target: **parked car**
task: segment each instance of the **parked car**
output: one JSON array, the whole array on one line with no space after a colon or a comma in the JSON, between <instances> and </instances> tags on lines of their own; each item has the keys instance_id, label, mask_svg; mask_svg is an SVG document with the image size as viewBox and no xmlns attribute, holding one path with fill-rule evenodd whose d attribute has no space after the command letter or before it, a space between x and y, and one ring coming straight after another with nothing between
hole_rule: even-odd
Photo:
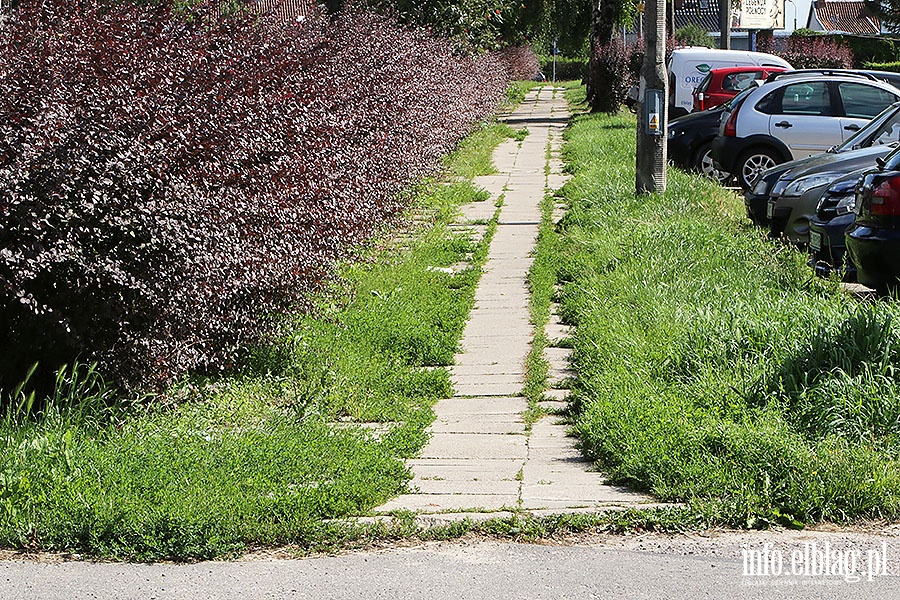
<instances>
[{"instance_id":1,"label":"parked car","mask_svg":"<svg viewBox=\"0 0 900 600\"><path fill-rule=\"evenodd\" d=\"M900 147L878 161L878 166L865 174L856 187L855 221L847 230L845 237L848 252L856 266L858 282L881 291L900 286Z\"/></svg>"},{"instance_id":2,"label":"parked car","mask_svg":"<svg viewBox=\"0 0 900 600\"><path fill-rule=\"evenodd\" d=\"M669 119L675 118L686 114L692 110L693 106L692 92L711 69L718 68L754 65L781 67L788 70L792 66L784 60L771 54L734 50L713 49L702 47L678 48L673 51L667 63L667 71L669 75Z\"/></svg>"},{"instance_id":3,"label":"parked car","mask_svg":"<svg viewBox=\"0 0 900 600\"><path fill-rule=\"evenodd\" d=\"M774 187L767 204L767 216L769 220L769 236L775 238L783 237L796 244L806 244L809 240L809 221L815 214L816 208L823 194L830 185L850 172L870 168L876 164L876 159L885 156L897 145L896 142L890 145L874 146L845 153L843 159L803 171L799 175L790 170L782 176Z\"/></svg>"},{"instance_id":4,"label":"parked car","mask_svg":"<svg viewBox=\"0 0 900 600\"><path fill-rule=\"evenodd\" d=\"M752 90L748 88L724 104L710 109L681 116L671 121L667 130L667 155L670 162L685 170L693 169L722 183L731 178L730 174L719 171L713 166L710 152L712 141L718 133L720 119L727 105L741 102ZM752 87L757 85L756 81L751 81Z\"/></svg>"},{"instance_id":5,"label":"parked car","mask_svg":"<svg viewBox=\"0 0 900 600\"><path fill-rule=\"evenodd\" d=\"M856 196L855 189L859 180L871 167L851 172L830 185L819 201L815 215L810 221L808 252L808 263L820 277L828 277L834 273L840 274L843 280L850 282L856 281L856 266L846 253L845 232L855 221L854 209Z\"/></svg>"},{"instance_id":6,"label":"parked car","mask_svg":"<svg viewBox=\"0 0 900 600\"><path fill-rule=\"evenodd\" d=\"M769 222L767 211L769 194L783 174L795 167L797 163L809 160L814 157L792 161L768 169L759 175L752 189L744 190L744 202L748 218L756 225L763 227L769 227Z\"/></svg>"},{"instance_id":7,"label":"parked car","mask_svg":"<svg viewBox=\"0 0 900 600\"><path fill-rule=\"evenodd\" d=\"M752 86L755 81L766 79L772 73L786 71L784 67L758 66L743 66L737 67L711 69L692 93L693 101L693 111L703 111L721 105L733 98L740 92Z\"/></svg>"},{"instance_id":8,"label":"parked car","mask_svg":"<svg viewBox=\"0 0 900 600\"><path fill-rule=\"evenodd\" d=\"M874 165L874 156L870 160L865 153L850 154L861 149L880 145L882 155L886 155L888 151L885 145L900 139L900 103L894 103L870 121L859 131L841 144L831 148L825 153L781 164L766 170L757 180L752 189L745 192L745 203L748 215L757 225L770 226L768 209L769 199L780 197L786 187L796 179L818 170L820 172L833 170L839 173L869 165ZM849 162L838 169L832 169L831 164L854 160L858 161L855 166ZM779 231L784 231L786 220L779 225ZM790 214L781 216L790 220ZM815 208L810 206L810 212Z\"/></svg>"},{"instance_id":9,"label":"parked car","mask_svg":"<svg viewBox=\"0 0 900 600\"><path fill-rule=\"evenodd\" d=\"M861 73L864 73L891 84L900 90L900 73L895 72L871 70L860 70Z\"/></svg>"},{"instance_id":10,"label":"parked car","mask_svg":"<svg viewBox=\"0 0 900 600\"><path fill-rule=\"evenodd\" d=\"M871 121L846 143L849 147L868 146L833 155L840 158L833 161L822 162L816 167L798 171L794 169L784 173L771 191L767 209L767 216L770 222L770 236L775 237L784 236L794 243L805 244L809 238L809 221L814 215L819 201L827 186L850 171L874 166L877 158L887 155L900 141L900 103L895 103Z\"/></svg>"},{"instance_id":11,"label":"parked car","mask_svg":"<svg viewBox=\"0 0 900 600\"><path fill-rule=\"evenodd\" d=\"M719 132L712 145L712 155L716 168L733 174L743 189L750 189L763 171L781 163L823 152L849 138L886 107L900 99L900 91L889 84L859 74L847 73L796 75L786 72L771 76L767 82L748 96L746 100L724 114Z\"/></svg>"}]
</instances>

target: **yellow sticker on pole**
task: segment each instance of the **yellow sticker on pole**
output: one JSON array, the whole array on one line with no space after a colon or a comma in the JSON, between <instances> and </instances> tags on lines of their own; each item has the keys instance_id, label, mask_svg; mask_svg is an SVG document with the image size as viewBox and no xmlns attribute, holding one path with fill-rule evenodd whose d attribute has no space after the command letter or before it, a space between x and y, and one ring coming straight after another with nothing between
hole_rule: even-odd
<instances>
[{"instance_id":1,"label":"yellow sticker on pole","mask_svg":"<svg viewBox=\"0 0 900 600\"><path fill-rule=\"evenodd\" d=\"M649 131L654 132L659 132L659 121L658 114L654 113L651 113L649 123Z\"/></svg>"}]
</instances>

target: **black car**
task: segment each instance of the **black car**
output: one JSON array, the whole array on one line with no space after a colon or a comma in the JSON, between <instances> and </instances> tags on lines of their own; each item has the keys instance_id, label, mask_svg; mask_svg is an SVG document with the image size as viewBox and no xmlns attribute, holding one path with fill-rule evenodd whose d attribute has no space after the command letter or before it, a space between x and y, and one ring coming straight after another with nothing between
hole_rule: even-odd
<instances>
[{"instance_id":1,"label":"black car","mask_svg":"<svg viewBox=\"0 0 900 600\"><path fill-rule=\"evenodd\" d=\"M808 264L815 269L816 274L822 277L828 277L834 273L841 275L844 281L851 282L856 280L856 269L854 263L846 255L845 232L855 221L853 210L856 198L855 189L860 177L870 169L861 169L845 176L832 184L822 196L816 210L816 214L810 221L808 253L809 257Z\"/></svg>"},{"instance_id":2,"label":"black car","mask_svg":"<svg viewBox=\"0 0 900 600\"><path fill-rule=\"evenodd\" d=\"M801 161L793 161L775 166L762 173L752 188L745 191L744 201L747 214L753 223L761 227L768 227L770 223L767 212L767 207L771 192L782 175L791 169L794 164L808 159L801 159Z\"/></svg>"},{"instance_id":3,"label":"black car","mask_svg":"<svg viewBox=\"0 0 900 600\"><path fill-rule=\"evenodd\" d=\"M713 179L724 182L730 178L729 174L715 169L710 152L712 141L718 133L720 118L726 109L736 103L740 103L757 85L753 85L725 103L707 110L684 115L670 121L668 127L667 155L670 162L685 170L693 169Z\"/></svg>"},{"instance_id":4,"label":"black car","mask_svg":"<svg viewBox=\"0 0 900 600\"><path fill-rule=\"evenodd\" d=\"M870 70L861 70L861 72L886 82L899 89L900 89L900 73L884 71Z\"/></svg>"},{"instance_id":5,"label":"black car","mask_svg":"<svg viewBox=\"0 0 900 600\"><path fill-rule=\"evenodd\" d=\"M845 236L848 252L857 268L857 278L860 283L882 291L900 286L900 147L886 157L878 160L878 167L866 173L856 187L855 222L848 229Z\"/></svg>"},{"instance_id":6,"label":"black car","mask_svg":"<svg viewBox=\"0 0 900 600\"><path fill-rule=\"evenodd\" d=\"M668 128L667 154L670 162L676 166L686 170L693 169L711 178L723 181L727 175L714 168L710 154L712 140L717 134L720 116L724 111L724 107L718 106L704 111L692 113L676 118L669 123Z\"/></svg>"}]
</instances>

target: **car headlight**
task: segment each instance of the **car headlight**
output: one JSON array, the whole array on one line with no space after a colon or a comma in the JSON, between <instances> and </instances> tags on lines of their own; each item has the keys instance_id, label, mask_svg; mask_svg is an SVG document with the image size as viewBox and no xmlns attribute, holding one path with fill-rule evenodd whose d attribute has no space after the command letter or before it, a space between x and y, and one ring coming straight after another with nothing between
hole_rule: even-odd
<instances>
[{"instance_id":1,"label":"car headlight","mask_svg":"<svg viewBox=\"0 0 900 600\"><path fill-rule=\"evenodd\" d=\"M782 195L785 189L793 180L789 178L790 179L785 179L785 177L789 177L791 174L790 170L781 176L773 185L770 191L769 190L769 195L773 197L777 197Z\"/></svg>"},{"instance_id":2,"label":"car headlight","mask_svg":"<svg viewBox=\"0 0 900 600\"><path fill-rule=\"evenodd\" d=\"M785 188L782 195L787 196L798 196L813 188L823 186L829 184L842 174L836 173L822 173L796 179Z\"/></svg>"},{"instance_id":3,"label":"car headlight","mask_svg":"<svg viewBox=\"0 0 900 600\"><path fill-rule=\"evenodd\" d=\"M759 196L767 195L768 182L762 176L757 181L752 190L752 194Z\"/></svg>"},{"instance_id":4,"label":"car headlight","mask_svg":"<svg viewBox=\"0 0 900 600\"><path fill-rule=\"evenodd\" d=\"M855 209L856 194L848 194L840 199L838 203L835 208L837 216L845 215L851 213Z\"/></svg>"}]
</instances>

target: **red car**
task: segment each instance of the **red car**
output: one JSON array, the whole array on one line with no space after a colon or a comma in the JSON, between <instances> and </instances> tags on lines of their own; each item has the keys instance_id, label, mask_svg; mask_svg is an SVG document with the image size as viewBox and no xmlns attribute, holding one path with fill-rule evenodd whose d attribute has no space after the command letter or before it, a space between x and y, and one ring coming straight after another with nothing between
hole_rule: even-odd
<instances>
[{"instance_id":1,"label":"red car","mask_svg":"<svg viewBox=\"0 0 900 600\"><path fill-rule=\"evenodd\" d=\"M711 69L693 92L693 111L702 111L723 104L751 85L754 80L764 79L771 73L782 72L786 70L776 66L746 66Z\"/></svg>"}]
</instances>

